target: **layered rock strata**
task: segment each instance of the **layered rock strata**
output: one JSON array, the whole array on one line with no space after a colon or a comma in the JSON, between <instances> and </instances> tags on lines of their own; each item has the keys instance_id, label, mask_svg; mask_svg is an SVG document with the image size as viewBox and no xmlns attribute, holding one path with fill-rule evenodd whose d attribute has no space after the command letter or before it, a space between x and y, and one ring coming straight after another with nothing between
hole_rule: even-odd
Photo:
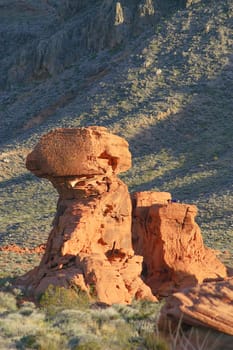
<instances>
[{"instance_id":1,"label":"layered rock strata","mask_svg":"<svg viewBox=\"0 0 233 350\"><path fill-rule=\"evenodd\" d=\"M226 280L204 283L192 288L186 289L169 297L165 305L161 310L160 323L160 327L167 327L168 320L177 324L180 319L185 323L195 326L202 326L209 327L228 334L233 335L233 277L225 279Z\"/></svg>"},{"instance_id":2,"label":"layered rock strata","mask_svg":"<svg viewBox=\"0 0 233 350\"><path fill-rule=\"evenodd\" d=\"M140 278L143 257L134 254L131 241L131 201L126 185L115 175L126 170L131 166L131 155L128 149L128 143L120 137L108 133L104 127L89 127L76 129L58 129L43 136L35 148L28 156L26 162L26 167L37 176L49 179L57 190L59 194L56 216L53 223L53 228L49 236L45 252L40 265L18 280L17 284L33 294L41 294L50 284L60 286L69 286L73 284L89 294L93 293L98 300L107 304L118 303L130 303L133 298L143 298L155 301L150 289Z\"/></svg>"},{"instance_id":3,"label":"layered rock strata","mask_svg":"<svg viewBox=\"0 0 233 350\"><path fill-rule=\"evenodd\" d=\"M173 202L169 193L161 193L142 192L132 194L133 206L133 223L132 228L133 246L135 253L143 256L143 277L146 284L150 286L152 290L156 295L165 296L175 291L188 286L193 286L204 281L206 279L216 279L226 277L227 272L225 267L217 258L213 250L205 247L199 227L195 221L197 210L196 206L192 205L177 203Z\"/></svg>"}]
</instances>

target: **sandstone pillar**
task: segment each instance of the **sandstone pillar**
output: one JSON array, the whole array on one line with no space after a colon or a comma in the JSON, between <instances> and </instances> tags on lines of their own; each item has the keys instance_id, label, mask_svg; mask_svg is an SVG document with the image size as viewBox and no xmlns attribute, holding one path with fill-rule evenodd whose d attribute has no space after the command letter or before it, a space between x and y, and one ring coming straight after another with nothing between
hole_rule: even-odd
<instances>
[{"instance_id":1,"label":"sandstone pillar","mask_svg":"<svg viewBox=\"0 0 233 350\"><path fill-rule=\"evenodd\" d=\"M203 241L200 229L195 220L197 212L197 207L193 205L172 202L170 193L142 192L132 194L133 208L133 223L132 228L133 246L135 253L143 256L143 278L147 285L150 286L154 294L162 296L166 296L177 290L181 289L188 286L193 286L206 280L213 280L226 277L227 272L225 266L221 263L212 249L205 247Z\"/></svg>"},{"instance_id":2,"label":"sandstone pillar","mask_svg":"<svg viewBox=\"0 0 233 350\"><path fill-rule=\"evenodd\" d=\"M131 167L131 155L128 149L128 143L120 137L110 134L104 127L87 127L74 129L57 129L43 136L32 152L27 156L26 167L37 176L46 178L50 180L59 193L57 211L44 255L39 266L18 280L18 285L22 286L35 295L45 291L50 284L60 286L69 286L73 284L90 294L93 289L98 300L109 304L114 303L130 303L133 298L144 298L152 300L156 300L150 289L140 278L142 262L142 257L134 254L131 241L131 202L127 187L116 175L121 172Z\"/></svg>"}]
</instances>

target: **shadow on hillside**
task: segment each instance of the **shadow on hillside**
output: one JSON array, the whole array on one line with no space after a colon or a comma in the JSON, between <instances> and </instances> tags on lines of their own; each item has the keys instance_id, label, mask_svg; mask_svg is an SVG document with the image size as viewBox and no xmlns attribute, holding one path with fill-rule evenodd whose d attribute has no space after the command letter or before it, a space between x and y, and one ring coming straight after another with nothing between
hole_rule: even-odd
<instances>
[{"instance_id":1,"label":"shadow on hillside","mask_svg":"<svg viewBox=\"0 0 233 350\"><path fill-rule=\"evenodd\" d=\"M89 8L86 13L81 12L79 17L75 11L73 15L72 25L68 17L64 17L62 27L54 24L52 34L48 27L45 41L48 47L45 56L50 57L43 61L44 57L39 48L39 54L36 49L38 43L33 41L32 47L22 42L15 54L15 60L9 63L2 72L3 99L0 122L0 147L10 144L24 136L28 137L31 133L29 129L36 133L41 132L37 129L47 130L43 126L53 123L53 116L58 115L61 109L70 105L81 91L91 89L90 84L101 81L102 73L109 70L107 61L105 64L107 69L103 70L103 63L96 60L90 61L90 56L96 56L104 50L117 51L120 47L128 44L146 31L159 25L165 17L169 19L176 11L185 8L186 0L169 0L156 4L156 11L150 14L146 4L144 6L146 15L139 15L139 10L142 6L139 0L127 2L125 17L130 17L130 21L124 20L116 25L114 24L115 16L114 4L109 4L81 6ZM56 84L56 76L60 74L61 80L63 73L77 63L83 64L85 60L90 64L78 79L78 83L71 89L72 81L65 84L58 94L55 87L52 92L49 85ZM40 88L40 84L44 83L43 95L37 95ZM60 44L55 48L55 38L60 35ZM25 94L24 90L28 83L33 87ZM31 108L31 101L27 95L33 96L34 109ZM93 28L92 15L93 9L95 13L95 25ZM44 97L44 91L52 96L51 100ZM14 49L13 40L11 45L7 45L7 49ZM8 85L12 86L12 93L8 94ZM87 103L81 112L88 112ZM21 67L20 60L21 52L24 59ZM35 64L37 60L41 54L39 65ZM23 100L19 107L18 100ZM18 72L10 75L11 71ZM89 31L94 31L91 36ZM102 67L98 72L98 66Z\"/></svg>"},{"instance_id":2,"label":"shadow on hillside","mask_svg":"<svg viewBox=\"0 0 233 350\"><path fill-rule=\"evenodd\" d=\"M7 190L7 188L9 188L13 186L20 185L27 187L28 182L40 182L42 181L29 173L25 173L15 177L9 178L11 179L4 180L0 182L0 190L5 189L3 190ZM11 190L12 192L12 189Z\"/></svg>"},{"instance_id":3,"label":"shadow on hillside","mask_svg":"<svg viewBox=\"0 0 233 350\"><path fill-rule=\"evenodd\" d=\"M178 167L168 171L162 177L155 177L151 180L133 188L135 190L148 190L156 186L166 190L165 185L169 182L186 177L193 179L191 182L185 183L185 178L183 184L179 182L179 187L169 188L175 195L188 196L192 193L192 198L196 198L202 194L210 194L232 189L233 169L232 161L233 141L233 119L231 114L233 97L233 85L231 78L233 65L232 62L224 68L221 73L215 80L203 82L198 93L195 89L200 85L197 84L193 91L191 102L182 110L178 113L167 118L156 122L151 126L142 128L136 135L129 140L131 150L134 158L139 158L145 156L158 154L165 149L173 159L183 159L182 164ZM179 87L174 86L174 93L179 91Z\"/></svg>"},{"instance_id":4,"label":"shadow on hillside","mask_svg":"<svg viewBox=\"0 0 233 350\"><path fill-rule=\"evenodd\" d=\"M6 291L6 285L13 284L13 283L16 279L16 277L6 276L4 277L0 277L0 290L2 291Z\"/></svg>"}]
</instances>

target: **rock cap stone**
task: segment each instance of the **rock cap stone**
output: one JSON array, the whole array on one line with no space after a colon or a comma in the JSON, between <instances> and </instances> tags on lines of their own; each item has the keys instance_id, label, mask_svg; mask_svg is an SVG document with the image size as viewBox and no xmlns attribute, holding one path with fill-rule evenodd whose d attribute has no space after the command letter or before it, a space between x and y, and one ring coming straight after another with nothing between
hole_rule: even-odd
<instances>
[{"instance_id":1,"label":"rock cap stone","mask_svg":"<svg viewBox=\"0 0 233 350\"><path fill-rule=\"evenodd\" d=\"M90 127L72 128L64 128L56 129L43 136L33 150L27 157L26 162L26 168L39 177L77 176L88 175L93 175L119 173L128 170L131 166L131 154L129 151L127 141L116 135L109 133L105 127L88 126Z\"/></svg>"}]
</instances>

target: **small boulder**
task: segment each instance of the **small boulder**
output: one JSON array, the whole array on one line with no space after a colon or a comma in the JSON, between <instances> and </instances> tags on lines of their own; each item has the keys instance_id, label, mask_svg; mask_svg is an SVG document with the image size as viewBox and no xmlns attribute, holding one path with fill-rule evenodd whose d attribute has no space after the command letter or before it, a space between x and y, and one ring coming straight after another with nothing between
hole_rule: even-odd
<instances>
[{"instance_id":1,"label":"small boulder","mask_svg":"<svg viewBox=\"0 0 233 350\"><path fill-rule=\"evenodd\" d=\"M233 336L233 278L231 277L220 281L202 283L202 284L192 288L188 288L176 293L169 297L161 311L160 318L160 326L164 327L168 320L177 324L180 319L184 323L195 326L202 326L214 329Z\"/></svg>"}]
</instances>

